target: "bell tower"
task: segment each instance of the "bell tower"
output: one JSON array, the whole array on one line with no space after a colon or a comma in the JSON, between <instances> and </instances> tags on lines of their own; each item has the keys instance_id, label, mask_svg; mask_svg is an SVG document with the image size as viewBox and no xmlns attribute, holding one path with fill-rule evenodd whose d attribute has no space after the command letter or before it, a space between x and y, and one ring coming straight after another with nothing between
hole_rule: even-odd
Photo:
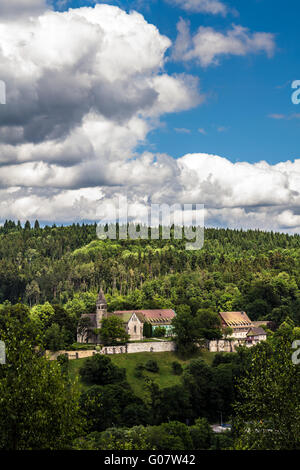
<instances>
[{"instance_id":1,"label":"bell tower","mask_svg":"<svg viewBox=\"0 0 300 470\"><path fill-rule=\"evenodd\" d=\"M96 320L97 328L101 328L101 322L103 318L107 318L107 304L102 288L101 288L97 299L96 306Z\"/></svg>"}]
</instances>

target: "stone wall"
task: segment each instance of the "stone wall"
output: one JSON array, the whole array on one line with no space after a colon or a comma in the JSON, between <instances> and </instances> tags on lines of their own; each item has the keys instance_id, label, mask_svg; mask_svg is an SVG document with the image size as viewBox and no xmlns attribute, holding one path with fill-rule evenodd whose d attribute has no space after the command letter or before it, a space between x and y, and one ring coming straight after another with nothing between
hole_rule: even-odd
<instances>
[{"instance_id":1,"label":"stone wall","mask_svg":"<svg viewBox=\"0 0 300 470\"><path fill-rule=\"evenodd\" d=\"M128 343L128 353L147 352L162 352L175 351L176 347L175 343L172 341L159 341L155 342L135 343Z\"/></svg>"},{"instance_id":2,"label":"stone wall","mask_svg":"<svg viewBox=\"0 0 300 470\"><path fill-rule=\"evenodd\" d=\"M247 341L245 338L244 340L240 339L230 340L232 341L226 340L219 340L209 341L209 351L212 352L235 352L236 348L241 345L245 346L249 348L265 340L266 336L252 341Z\"/></svg>"},{"instance_id":3,"label":"stone wall","mask_svg":"<svg viewBox=\"0 0 300 470\"><path fill-rule=\"evenodd\" d=\"M59 355L68 355L69 359L79 359L89 357L93 355L98 351L94 350L84 350L72 351L62 350L54 352L47 350L46 353L46 357L51 360L56 360Z\"/></svg>"},{"instance_id":4,"label":"stone wall","mask_svg":"<svg viewBox=\"0 0 300 470\"><path fill-rule=\"evenodd\" d=\"M234 352L236 347L240 345L245 343L244 341L234 340L231 341L227 340L212 340L214 341L209 341L209 351L212 352Z\"/></svg>"},{"instance_id":5,"label":"stone wall","mask_svg":"<svg viewBox=\"0 0 300 470\"><path fill-rule=\"evenodd\" d=\"M101 348L100 354L123 354L128 353L151 352L164 352L175 351L176 347L175 343L170 341L159 341L155 342L128 343L122 346L109 346ZM63 354L68 355L70 360L75 359L79 359L83 358L90 357L98 353L98 351L94 350L86 350L70 351L63 350L55 352L46 351L46 356L51 360L55 360L59 355Z\"/></svg>"}]
</instances>

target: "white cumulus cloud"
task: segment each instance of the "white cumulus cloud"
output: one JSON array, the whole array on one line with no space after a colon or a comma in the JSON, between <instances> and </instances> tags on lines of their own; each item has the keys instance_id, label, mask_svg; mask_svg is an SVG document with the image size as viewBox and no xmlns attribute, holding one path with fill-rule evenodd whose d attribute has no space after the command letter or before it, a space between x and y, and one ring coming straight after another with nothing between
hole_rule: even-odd
<instances>
[{"instance_id":1,"label":"white cumulus cloud","mask_svg":"<svg viewBox=\"0 0 300 470\"><path fill-rule=\"evenodd\" d=\"M0 21L0 76L7 84L7 104L0 109L0 219L12 218L24 220L37 218L42 221L71 222L75 220L98 220L103 205L107 205L119 195L127 194L129 202L138 213L149 202L205 204L206 225L223 225L235 227L270 228L294 232L300 230L300 159L273 165L263 162L253 164L244 162L232 163L223 156L203 154L187 154L176 160L169 155L147 152L137 153L137 146L145 141L149 132L159 124L159 118L165 114L190 109L203 101L197 77L186 74L168 74L164 68L166 52L172 42L136 12L126 13L119 8L106 5L98 5L94 8L81 8L62 13L48 10L28 20L21 17L13 22ZM215 62L224 54L244 55L249 52L265 52L270 55L274 49L274 38L264 33L251 33L243 28L234 27L226 33L218 33L210 28L201 28L193 39L185 22L180 22L179 33L185 37L180 51L178 40L175 49L186 60L197 59L205 66ZM184 123L176 132L187 132Z\"/></svg>"},{"instance_id":2,"label":"white cumulus cloud","mask_svg":"<svg viewBox=\"0 0 300 470\"><path fill-rule=\"evenodd\" d=\"M187 11L199 13L219 14L226 15L228 9L225 3L219 0L167 0L168 3L178 6Z\"/></svg>"},{"instance_id":3,"label":"white cumulus cloud","mask_svg":"<svg viewBox=\"0 0 300 470\"><path fill-rule=\"evenodd\" d=\"M46 10L50 6L47 4L47 0L1 0L0 5L0 16L1 20L6 19L20 18L22 16L28 16L40 14Z\"/></svg>"},{"instance_id":4,"label":"white cumulus cloud","mask_svg":"<svg viewBox=\"0 0 300 470\"><path fill-rule=\"evenodd\" d=\"M173 59L177 60L190 61L194 60L204 67L214 64L218 64L220 57L229 55L240 56L245 56L248 54L266 53L268 57L272 57L275 51L275 37L273 33L259 32L255 32L251 33L248 28L236 25L234 25L224 33L218 31L211 27L200 26L195 34L191 35L188 21L182 19L177 23L178 34L173 51Z\"/></svg>"}]
</instances>

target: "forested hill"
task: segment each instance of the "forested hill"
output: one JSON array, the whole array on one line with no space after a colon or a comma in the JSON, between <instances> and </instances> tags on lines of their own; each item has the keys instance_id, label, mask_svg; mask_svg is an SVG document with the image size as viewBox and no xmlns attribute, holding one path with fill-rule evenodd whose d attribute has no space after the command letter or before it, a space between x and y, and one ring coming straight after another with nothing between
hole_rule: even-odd
<instances>
[{"instance_id":1,"label":"forested hill","mask_svg":"<svg viewBox=\"0 0 300 470\"><path fill-rule=\"evenodd\" d=\"M185 242L178 240L124 240L98 240L96 236L96 225L75 224L65 227L40 227L37 221L33 227L27 222L23 228L20 223L7 222L0 229L0 304L7 300L13 303L20 301L32 304L47 302L66 304L80 293L86 292L94 296L100 285L107 291L110 309L175 307L181 304L189 305L193 311L203 308L211 307L217 310L245 310L252 319L269 319L279 323L288 316L300 325L300 236L258 231L244 231L224 229L206 229L204 249L196 251L185 251ZM87 310L91 308L91 301L86 306Z\"/></svg>"}]
</instances>

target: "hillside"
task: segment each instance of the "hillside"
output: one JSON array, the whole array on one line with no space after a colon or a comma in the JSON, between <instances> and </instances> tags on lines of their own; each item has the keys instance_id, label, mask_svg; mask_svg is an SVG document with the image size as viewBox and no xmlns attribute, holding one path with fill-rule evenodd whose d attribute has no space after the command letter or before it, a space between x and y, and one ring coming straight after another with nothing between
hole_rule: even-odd
<instances>
[{"instance_id":1,"label":"hillside","mask_svg":"<svg viewBox=\"0 0 300 470\"><path fill-rule=\"evenodd\" d=\"M176 421L182 435L191 432L200 436L204 428L212 432L208 424L230 419L233 413L241 419L241 433L244 423L252 422L254 406L261 403L254 425L254 438L262 418L273 416L273 402L268 406L270 389L277 403L273 430L278 429L278 415L288 437L299 401L298 394L290 398L289 390L299 391L299 375L291 358L291 345L299 336L300 314L300 294L299 237L270 233L207 229L204 247L198 251L185 251L183 241L172 240L162 241L103 241L95 238L95 225L44 228L7 224L0 231L0 336L7 346L8 358L15 365L7 370L14 381L0 380L7 403L17 399L18 409L36 409L35 391L42 389L42 397L52 396L51 420L63 396L66 404L73 407L74 417L87 419L86 434L75 444L81 448L103 448L102 439L111 427L122 433L137 426L153 431L158 448L169 449L169 445L160 446L161 432ZM74 349L79 318L84 313L94 312L98 289L101 284L110 310L172 308L176 311L176 319L182 319L185 353L190 353L191 338L186 332L195 333L195 328L201 329L199 319L202 314L214 317L220 311L245 310L252 320L272 320L275 332L270 333L266 341L251 348L240 348L234 353L200 353L196 357L186 354L184 361L172 353L149 353L91 356L92 364L86 360L69 360L69 374L73 379L79 376L79 369L86 364L84 375L90 374L85 384L80 380L74 385L68 381L65 355L57 361L48 361L35 351ZM145 365L149 359L157 361L159 372L153 372L137 369L138 364ZM239 406L237 384L243 382L246 399ZM174 360L183 366L182 375L175 375L172 369ZM175 443L173 448L181 450L192 446ZM10 417L3 407L3 422ZM94 443L94 433L98 433L99 443ZM230 442L225 442L220 448L230 448ZM180 342L178 333L175 339L179 350ZM205 448L215 447L210 440ZM204 447L197 441L195 449ZM22 354L14 354L21 347ZM286 425L281 416L287 416ZM300 435L295 427L295 436ZM148 445L153 448L151 438Z\"/></svg>"},{"instance_id":2,"label":"hillside","mask_svg":"<svg viewBox=\"0 0 300 470\"><path fill-rule=\"evenodd\" d=\"M170 387L181 384L181 377L172 373L172 362L179 362L183 368L193 359L197 357L201 358L210 366L212 362L215 354L207 351L203 351L185 360L179 357L174 353L170 352L158 353L151 353L147 352L141 353L122 355L113 355L109 356L113 363L119 367L126 369L126 378L136 396L145 399L147 395L144 377L150 378L156 382L160 388ZM69 374L72 379L78 378L79 382L79 386L83 391L89 387L80 380L79 369L83 366L86 359L70 360L69 363ZM139 378L135 376L135 369L138 364L145 364L149 359L157 361L159 368L159 372L155 373L144 371L143 373L143 377Z\"/></svg>"},{"instance_id":3,"label":"hillside","mask_svg":"<svg viewBox=\"0 0 300 470\"><path fill-rule=\"evenodd\" d=\"M145 240L130 241L124 240L97 240L95 225L75 225L64 227L50 227L40 228L37 221L32 229L28 221L24 228L13 222L6 222L0 230L0 303L8 300L14 303L20 300L32 305L48 302L68 306L69 310L78 312L93 310L95 296L100 284L106 292L110 311L134 308L175 308L182 304L188 305L193 312L200 308L212 308L216 310L245 310L253 320L267 319L279 324L289 315L299 325L300 299L300 236L268 232L221 229L206 229L204 248L195 252L184 250L184 241L171 239L151 241Z\"/></svg>"}]
</instances>

